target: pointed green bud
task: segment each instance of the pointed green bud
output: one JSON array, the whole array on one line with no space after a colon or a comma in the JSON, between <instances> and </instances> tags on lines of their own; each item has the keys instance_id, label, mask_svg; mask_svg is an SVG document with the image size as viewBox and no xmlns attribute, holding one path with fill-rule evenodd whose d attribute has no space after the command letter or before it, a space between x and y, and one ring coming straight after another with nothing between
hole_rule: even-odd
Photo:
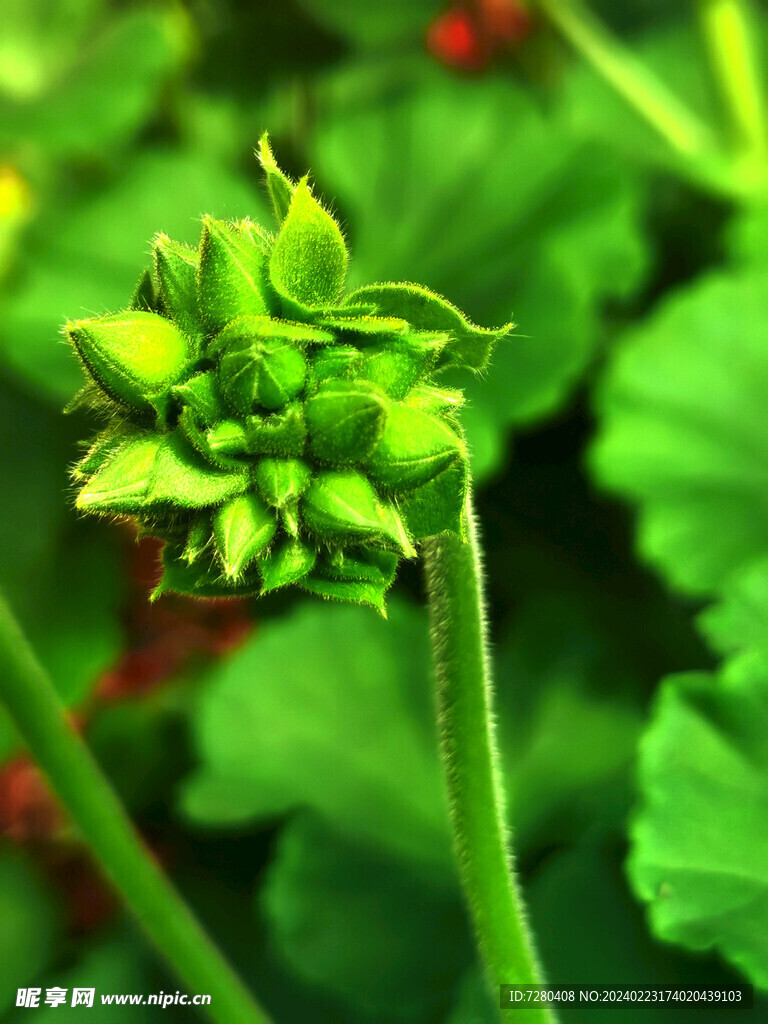
<instances>
[{"instance_id":1,"label":"pointed green bud","mask_svg":"<svg viewBox=\"0 0 768 1024\"><path fill-rule=\"evenodd\" d=\"M216 512L213 519L215 545L227 577L236 579L242 576L243 572L271 543L277 528L274 515L254 493L239 495Z\"/></svg>"},{"instance_id":2,"label":"pointed green bud","mask_svg":"<svg viewBox=\"0 0 768 1024\"><path fill-rule=\"evenodd\" d=\"M456 460L466 456L464 443L445 422L418 409L404 405L392 405L381 438L366 467L374 482L390 490L401 491L417 487L427 482Z\"/></svg>"},{"instance_id":3,"label":"pointed green bud","mask_svg":"<svg viewBox=\"0 0 768 1024\"><path fill-rule=\"evenodd\" d=\"M243 415L252 414L258 405L270 411L282 408L298 395L304 387L307 371L307 362L302 350L295 341L280 336L280 330L274 330L275 322L264 318L242 318L228 326L218 337L214 345L214 350L221 353L219 367L219 380L222 391L232 408Z\"/></svg>"},{"instance_id":4,"label":"pointed green bud","mask_svg":"<svg viewBox=\"0 0 768 1024\"><path fill-rule=\"evenodd\" d=\"M93 475L79 492L76 504L79 509L97 512L136 514L146 508L158 453L164 443L164 437L159 434L142 434L131 439L114 451L100 469Z\"/></svg>"},{"instance_id":5,"label":"pointed green bud","mask_svg":"<svg viewBox=\"0 0 768 1024\"><path fill-rule=\"evenodd\" d=\"M140 409L150 409L148 397L166 389L180 380L186 371L191 353L191 344L168 319L153 313L139 310L68 324L67 333L77 352L97 383L106 393L119 401Z\"/></svg>"},{"instance_id":6,"label":"pointed green bud","mask_svg":"<svg viewBox=\"0 0 768 1024\"><path fill-rule=\"evenodd\" d=\"M262 458L256 466L255 476L258 489L267 504L278 509L295 502L308 487L311 477L311 469L300 460L288 459Z\"/></svg>"},{"instance_id":7,"label":"pointed green bud","mask_svg":"<svg viewBox=\"0 0 768 1024\"><path fill-rule=\"evenodd\" d=\"M156 311L157 303L157 296L151 271L147 269L142 274L138 281L129 305L129 310Z\"/></svg>"},{"instance_id":8,"label":"pointed green bud","mask_svg":"<svg viewBox=\"0 0 768 1024\"><path fill-rule=\"evenodd\" d=\"M312 570L317 556L314 548L293 539L286 539L267 556L259 560L259 568L263 581L262 593L267 593L282 587L299 582Z\"/></svg>"},{"instance_id":9,"label":"pointed green bud","mask_svg":"<svg viewBox=\"0 0 768 1024\"><path fill-rule=\"evenodd\" d=\"M130 438L124 431L116 431L111 425L98 436L83 456L76 464L72 470L73 479L79 482L87 479L99 470L117 450L122 445Z\"/></svg>"},{"instance_id":10,"label":"pointed green bud","mask_svg":"<svg viewBox=\"0 0 768 1024\"><path fill-rule=\"evenodd\" d=\"M174 386L170 392L170 396L178 408L191 410L196 422L202 426L211 426L225 418L224 408L218 390L216 375L212 370L194 376L182 384Z\"/></svg>"},{"instance_id":11,"label":"pointed green bud","mask_svg":"<svg viewBox=\"0 0 768 1024\"><path fill-rule=\"evenodd\" d=\"M213 458L222 459L244 456L249 452L248 441L245 427L238 420L226 419L217 424L206 432L206 445Z\"/></svg>"},{"instance_id":12,"label":"pointed green bud","mask_svg":"<svg viewBox=\"0 0 768 1024\"><path fill-rule=\"evenodd\" d=\"M211 518L208 512L200 512L193 519L188 531L184 548L181 557L190 565L199 560L208 549L212 542L212 527Z\"/></svg>"},{"instance_id":13,"label":"pointed green bud","mask_svg":"<svg viewBox=\"0 0 768 1024\"><path fill-rule=\"evenodd\" d=\"M510 323L498 329L486 329L475 326L458 309L445 299L426 288L410 284L385 283L368 286L359 289L349 296L348 303L370 302L375 304L380 315L402 317L415 329L450 333L451 338L442 355L441 364L480 370L484 369L497 342L510 334L514 326Z\"/></svg>"},{"instance_id":14,"label":"pointed green bud","mask_svg":"<svg viewBox=\"0 0 768 1024\"><path fill-rule=\"evenodd\" d=\"M259 143L258 156L265 175L268 190L278 225L282 224L288 213L295 190L295 186L279 167L272 152L269 142L268 134L265 132L262 136Z\"/></svg>"},{"instance_id":15,"label":"pointed green bud","mask_svg":"<svg viewBox=\"0 0 768 1024\"><path fill-rule=\"evenodd\" d=\"M158 234L155 239L153 253L155 274L158 285L159 298L166 313L190 339L198 343L202 337L203 329L198 308L197 287L198 253L189 247L173 241L164 234Z\"/></svg>"},{"instance_id":16,"label":"pointed green bud","mask_svg":"<svg viewBox=\"0 0 768 1024\"><path fill-rule=\"evenodd\" d=\"M354 346L337 344L320 350L313 356L310 365L310 380L314 383L319 383L325 380L350 378L359 374L363 361L363 354Z\"/></svg>"},{"instance_id":17,"label":"pointed green bud","mask_svg":"<svg viewBox=\"0 0 768 1024\"><path fill-rule=\"evenodd\" d=\"M343 237L335 221L312 196L305 177L296 187L287 216L273 245L269 265L270 280L278 295L288 302L289 310L295 303L300 307L312 308L335 303L340 293L346 276L347 252Z\"/></svg>"},{"instance_id":18,"label":"pointed green bud","mask_svg":"<svg viewBox=\"0 0 768 1024\"><path fill-rule=\"evenodd\" d=\"M303 411L300 405L296 403L281 411L268 416L251 416L246 418L245 423L248 451L254 455L268 455L282 457L300 457L303 453L306 440L306 428Z\"/></svg>"},{"instance_id":19,"label":"pointed green bud","mask_svg":"<svg viewBox=\"0 0 768 1024\"><path fill-rule=\"evenodd\" d=\"M212 467L187 442L178 430L166 436L158 451L148 498L154 503L167 502L175 506L191 509L217 505L246 490L250 482L246 468L227 470Z\"/></svg>"},{"instance_id":20,"label":"pointed green bud","mask_svg":"<svg viewBox=\"0 0 768 1024\"><path fill-rule=\"evenodd\" d=\"M311 453L319 459L336 464L353 463L364 459L373 449L381 435L387 414L387 403L385 397L374 386L362 381L327 381L320 385L317 392L306 401L307 428Z\"/></svg>"},{"instance_id":21,"label":"pointed green bud","mask_svg":"<svg viewBox=\"0 0 768 1024\"><path fill-rule=\"evenodd\" d=\"M386 546L393 546L410 558L415 552L396 511L392 505L381 500L366 477L355 471L336 472L329 471L316 474L301 503L301 514L308 528L324 541L349 541L359 540L382 543Z\"/></svg>"},{"instance_id":22,"label":"pointed green bud","mask_svg":"<svg viewBox=\"0 0 768 1024\"><path fill-rule=\"evenodd\" d=\"M201 314L211 331L219 331L236 318L249 315L268 315L264 281L267 244L256 226L247 221L230 224L205 217L200 246L198 278L198 299Z\"/></svg>"},{"instance_id":23,"label":"pointed green bud","mask_svg":"<svg viewBox=\"0 0 768 1024\"><path fill-rule=\"evenodd\" d=\"M165 545L162 555L163 576L149 599L154 602L165 593L173 592L191 595L198 598L241 597L257 595L261 590L261 582L257 572L246 573L238 579L228 578L222 573L219 561L207 555L197 562L189 563L184 559L182 546L171 543Z\"/></svg>"},{"instance_id":24,"label":"pointed green bud","mask_svg":"<svg viewBox=\"0 0 768 1024\"><path fill-rule=\"evenodd\" d=\"M365 349L363 366L361 372L364 377L379 386L386 394L395 399L403 399L414 385L429 374L434 367L442 350L449 339L449 335L421 333L394 338Z\"/></svg>"},{"instance_id":25,"label":"pointed green bud","mask_svg":"<svg viewBox=\"0 0 768 1024\"><path fill-rule=\"evenodd\" d=\"M440 388L430 385L419 385L411 390L408 395L406 404L410 405L432 415L448 414L459 410L464 404L464 395L460 390L452 388Z\"/></svg>"}]
</instances>

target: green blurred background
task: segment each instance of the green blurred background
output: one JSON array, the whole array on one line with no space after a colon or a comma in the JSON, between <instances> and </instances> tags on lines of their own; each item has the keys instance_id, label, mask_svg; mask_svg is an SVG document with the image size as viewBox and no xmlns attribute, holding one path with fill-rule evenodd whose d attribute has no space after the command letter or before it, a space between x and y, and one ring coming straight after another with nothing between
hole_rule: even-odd
<instances>
[{"instance_id":1,"label":"green blurred background","mask_svg":"<svg viewBox=\"0 0 768 1024\"><path fill-rule=\"evenodd\" d=\"M766 148L734 126L700 22L706 4L602 0L593 7L712 130L715 148L692 160L675 153L571 50L538 7L513 0L296 0L156 2L4 0L0 41L0 583L73 714L155 853L280 1024L485 1024L496 1019L479 972L453 865L434 731L425 609L418 566L407 566L391 595L389 619L305 597L236 603L148 601L159 550L124 526L76 518L67 473L92 425L62 413L81 376L59 332L64 319L125 307L157 231L195 244L201 216L268 218L253 148L267 128L279 160L295 177L307 170L344 225L353 256L350 285L389 279L419 281L446 295L480 324L517 323L484 379L471 381L466 418L485 545L501 746L522 879L550 981L723 987L749 979L768 988L768 220ZM4 719L0 723L0 1011L13 1023L18 986L95 986L98 993L175 991L177 984L115 904ZM159 1020L160 1012L100 1008L98 1020ZM751 43L761 52L768 14L751 6ZM657 1010L655 1020L694 1020L708 1011ZM768 1021L768 1000L751 1017ZM163 1020L193 1019L169 1008Z\"/></svg>"}]
</instances>

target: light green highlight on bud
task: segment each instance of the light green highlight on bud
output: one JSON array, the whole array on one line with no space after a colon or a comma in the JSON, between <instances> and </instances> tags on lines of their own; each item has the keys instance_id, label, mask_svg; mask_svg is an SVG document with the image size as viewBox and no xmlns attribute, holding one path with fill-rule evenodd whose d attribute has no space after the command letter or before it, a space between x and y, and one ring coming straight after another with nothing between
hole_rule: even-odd
<instances>
[{"instance_id":1,"label":"light green highlight on bud","mask_svg":"<svg viewBox=\"0 0 768 1024\"><path fill-rule=\"evenodd\" d=\"M206 512L201 512L195 516L189 529L185 546L181 556L189 566L200 559L212 543L212 525L210 515Z\"/></svg>"},{"instance_id":2,"label":"light green highlight on bud","mask_svg":"<svg viewBox=\"0 0 768 1024\"><path fill-rule=\"evenodd\" d=\"M164 443L163 435L147 434L128 441L115 451L102 468L94 474L78 494L76 503L78 508L91 511L129 514L140 510L145 506L152 481L154 467L158 452Z\"/></svg>"},{"instance_id":3,"label":"light green highlight on bud","mask_svg":"<svg viewBox=\"0 0 768 1024\"><path fill-rule=\"evenodd\" d=\"M296 187L288 213L272 249L269 265L270 280L275 290L282 298L311 309L334 303L338 298L346 276L347 252L341 231L334 220L312 196L305 177Z\"/></svg>"},{"instance_id":4,"label":"light green highlight on bud","mask_svg":"<svg viewBox=\"0 0 768 1024\"><path fill-rule=\"evenodd\" d=\"M295 190L295 186L278 166L270 146L268 135L266 131L261 137L257 154L266 179L267 186L273 208L278 224L281 225L288 213Z\"/></svg>"},{"instance_id":5,"label":"light green highlight on bud","mask_svg":"<svg viewBox=\"0 0 768 1024\"><path fill-rule=\"evenodd\" d=\"M310 367L310 375L313 383L319 383L325 380L351 378L359 375L363 362L363 353L354 346L336 344L316 353L313 358Z\"/></svg>"},{"instance_id":6,"label":"light green highlight on bud","mask_svg":"<svg viewBox=\"0 0 768 1024\"><path fill-rule=\"evenodd\" d=\"M149 408L146 396L163 390L179 381L185 372L192 352L190 342L171 321L152 312L137 310L95 319L74 322L67 326L67 333L79 355L99 386L115 399L138 408Z\"/></svg>"},{"instance_id":7,"label":"light green highlight on bud","mask_svg":"<svg viewBox=\"0 0 768 1024\"><path fill-rule=\"evenodd\" d=\"M241 495L229 502L214 514L213 529L216 548L226 575L237 580L246 568L266 549L274 537L277 527L274 516L257 495L250 493Z\"/></svg>"},{"instance_id":8,"label":"light green highlight on bud","mask_svg":"<svg viewBox=\"0 0 768 1024\"><path fill-rule=\"evenodd\" d=\"M201 314L210 330L218 331L239 317L250 315L268 315L264 281L266 243L256 226L247 221L231 224L205 217L200 246L198 281L198 299Z\"/></svg>"},{"instance_id":9,"label":"light green highlight on bud","mask_svg":"<svg viewBox=\"0 0 768 1024\"><path fill-rule=\"evenodd\" d=\"M291 459L262 458L256 467L255 478L260 493L268 505L280 509L291 503L295 503L308 487L311 477L311 468L299 460Z\"/></svg>"},{"instance_id":10,"label":"light green highlight on bud","mask_svg":"<svg viewBox=\"0 0 768 1024\"><path fill-rule=\"evenodd\" d=\"M366 314L354 316L344 316L340 315L332 316L324 315L318 320L319 324L339 332L365 337L400 334L407 330L409 324L401 318L391 317L382 317Z\"/></svg>"},{"instance_id":11,"label":"light green highlight on bud","mask_svg":"<svg viewBox=\"0 0 768 1024\"><path fill-rule=\"evenodd\" d=\"M357 471L325 471L317 474L301 502L300 509L304 522L318 538L328 541L373 541L389 547L393 546L409 557L416 554L398 514L390 504L381 500L368 479Z\"/></svg>"},{"instance_id":12,"label":"light green highlight on bud","mask_svg":"<svg viewBox=\"0 0 768 1024\"><path fill-rule=\"evenodd\" d=\"M259 568L263 582L262 592L267 593L298 582L312 570L317 557L316 549L293 539L288 539L278 546L267 556L259 560Z\"/></svg>"},{"instance_id":13,"label":"light green highlight on bud","mask_svg":"<svg viewBox=\"0 0 768 1024\"><path fill-rule=\"evenodd\" d=\"M440 419L417 408L399 404L392 406L379 442L367 464L367 469L375 483L391 490L408 490L426 483L457 459L466 457L464 444L451 427Z\"/></svg>"},{"instance_id":14,"label":"light green highlight on bud","mask_svg":"<svg viewBox=\"0 0 768 1024\"><path fill-rule=\"evenodd\" d=\"M306 401L307 428L311 453L318 459L337 464L354 463L365 459L373 449L382 433L387 413L387 403L385 397L374 386L363 381L329 381L320 385L316 393Z\"/></svg>"},{"instance_id":15,"label":"light green highlight on bud","mask_svg":"<svg viewBox=\"0 0 768 1024\"><path fill-rule=\"evenodd\" d=\"M189 247L173 241L164 234L158 234L155 240L153 251L154 270L158 286L157 294L164 311L197 346L201 340L202 328L197 298L197 287L198 253Z\"/></svg>"},{"instance_id":16,"label":"light green highlight on bud","mask_svg":"<svg viewBox=\"0 0 768 1024\"><path fill-rule=\"evenodd\" d=\"M451 341L444 350L441 363L481 371L487 365L492 349L498 341L509 335L515 325L511 323L497 329L486 329L475 326L454 306L444 298L424 287L412 284L384 283L360 288L349 297L349 303L368 302L375 304L380 315L403 317L414 329L450 333Z\"/></svg>"}]
</instances>

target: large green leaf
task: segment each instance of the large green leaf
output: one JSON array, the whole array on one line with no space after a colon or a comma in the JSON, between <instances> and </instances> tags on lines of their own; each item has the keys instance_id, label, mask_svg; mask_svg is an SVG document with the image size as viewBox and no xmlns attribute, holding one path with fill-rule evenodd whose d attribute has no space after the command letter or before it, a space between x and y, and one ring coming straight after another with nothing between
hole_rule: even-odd
<instances>
[{"instance_id":1,"label":"large green leaf","mask_svg":"<svg viewBox=\"0 0 768 1024\"><path fill-rule=\"evenodd\" d=\"M377 849L334 833L310 815L301 815L288 825L281 836L261 895L274 948L300 978L337 997L357 1011L357 1018L422 1022L447 1004L454 978L472 958L472 943L458 888L449 880L447 885L427 872L418 873L408 864L385 855Z\"/></svg>"},{"instance_id":2,"label":"large green leaf","mask_svg":"<svg viewBox=\"0 0 768 1024\"><path fill-rule=\"evenodd\" d=\"M602 427L591 460L600 481L640 504L639 549L682 591L702 596L715 591L736 568L768 551L768 379L766 372L765 347L768 301L763 274L746 271L740 274L712 275L666 300L650 318L630 333L617 349L597 402Z\"/></svg>"},{"instance_id":3,"label":"large green leaf","mask_svg":"<svg viewBox=\"0 0 768 1024\"><path fill-rule=\"evenodd\" d=\"M67 204L37 225L27 245L28 266L18 288L2 303L3 331L2 358L58 405L66 403L81 382L81 371L58 336L64 320L124 309L147 258L148 245L158 230L181 241L196 244L200 233L199 216L205 212L228 219L252 215L254 219L265 220L264 201L246 180L195 150L159 149L138 156L115 182Z\"/></svg>"},{"instance_id":4,"label":"large green leaf","mask_svg":"<svg viewBox=\"0 0 768 1024\"><path fill-rule=\"evenodd\" d=\"M351 286L400 280L420 282L448 298L480 325L493 325L515 319L519 330L497 348L485 379L469 384L470 405L465 414L477 477L495 468L503 457L507 426L536 418L553 409L587 364L600 337L600 308L607 297L631 293L642 276L646 255L637 213L642 202L633 176L606 153L577 143L558 130L528 93L506 78L467 83L436 71L415 75L402 69L397 91L385 87L366 68L341 76L320 93L324 108L309 155L326 192L336 197L349 220ZM349 99L362 91L369 95L365 104Z\"/></svg>"},{"instance_id":5,"label":"large green leaf","mask_svg":"<svg viewBox=\"0 0 768 1024\"><path fill-rule=\"evenodd\" d=\"M30 25L17 24L15 37L11 35L0 53L12 66L17 65L26 87L7 90L16 95L0 105L0 145L23 158L28 147L54 157L91 154L104 155L126 141L153 112L163 86L182 66L189 47L190 25L181 11L165 5L128 10L111 20L106 30L84 43L78 40L86 7L84 3L65 5L76 16L73 24L64 26L54 18L54 30L45 32L53 37L36 46L31 38ZM70 63L63 63L61 57L72 50ZM49 46L60 51L52 56L44 52ZM37 50L30 60L30 50Z\"/></svg>"},{"instance_id":6,"label":"large green leaf","mask_svg":"<svg viewBox=\"0 0 768 1024\"><path fill-rule=\"evenodd\" d=\"M648 732L642 742L639 773L643 805L631 828L633 847L629 865L630 876L637 894L649 904L651 926L660 937L696 950L715 948L760 987L768 988L768 697L768 658L763 652L739 655L717 678L701 674L673 677L663 685Z\"/></svg>"},{"instance_id":7,"label":"large green leaf","mask_svg":"<svg viewBox=\"0 0 768 1024\"><path fill-rule=\"evenodd\" d=\"M273 816L309 806L336 829L444 865L450 862L450 841L431 713L431 679L425 615L393 600L386 623L364 608L314 603L302 604L292 615L264 624L252 641L211 676L192 722L201 766L186 787L183 806L193 820L211 824L234 824Z\"/></svg>"}]
</instances>

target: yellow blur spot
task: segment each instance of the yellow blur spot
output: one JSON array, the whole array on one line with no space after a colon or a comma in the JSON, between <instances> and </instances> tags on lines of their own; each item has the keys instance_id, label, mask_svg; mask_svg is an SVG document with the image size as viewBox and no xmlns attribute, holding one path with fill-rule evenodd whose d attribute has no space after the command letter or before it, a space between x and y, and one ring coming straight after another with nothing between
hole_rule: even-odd
<instances>
[{"instance_id":1,"label":"yellow blur spot","mask_svg":"<svg viewBox=\"0 0 768 1024\"><path fill-rule=\"evenodd\" d=\"M5 220L16 221L24 219L30 210L32 202L31 191L28 184L12 166L0 166L0 221Z\"/></svg>"}]
</instances>

